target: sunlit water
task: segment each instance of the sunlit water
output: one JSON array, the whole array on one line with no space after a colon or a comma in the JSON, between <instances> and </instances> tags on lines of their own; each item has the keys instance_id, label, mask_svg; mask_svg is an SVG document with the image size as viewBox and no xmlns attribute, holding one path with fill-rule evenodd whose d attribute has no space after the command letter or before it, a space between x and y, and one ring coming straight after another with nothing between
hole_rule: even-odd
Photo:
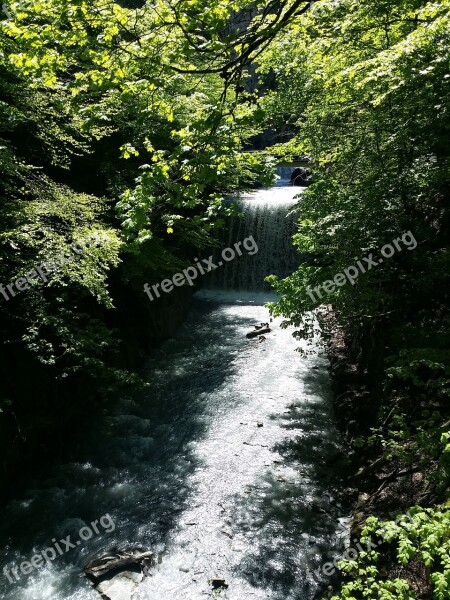
<instances>
[{"instance_id":1,"label":"sunlit water","mask_svg":"<svg viewBox=\"0 0 450 600\"><path fill-rule=\"evenodd\" d=\"M161 553L161 561L138 588L135 600L198 600L214 596L209 581L213 576L225 579L229 587L219 595L221 599L312 600L317 587L313 572L339 547L341 509L331 492L339 483L339 475L330 466L340 449L332 412L326 361L317 344L317 352L305 358L294 351L298 346L289 329L282 329L276 318L265 341L247 340L245 335L256 324L270 320L263 293L208 290L198 293L188 319L175 338L164 343L148 362L144 373L149 387L132 400L122 400L112 414L95 423L82 435L74 461L53 467L46 479L32 485L20 501L10 503L2 515L1 538L5 546L3 566L21 563L69 534L77 541L80 528L108 513L114 522L115 531L104 531L27 576L20 573L20 581L11 585L0 572L2 598L6 600L99 600L99 596L79 573L88 561L114 549L139 547Z\"/></svg>"}]
</instances>

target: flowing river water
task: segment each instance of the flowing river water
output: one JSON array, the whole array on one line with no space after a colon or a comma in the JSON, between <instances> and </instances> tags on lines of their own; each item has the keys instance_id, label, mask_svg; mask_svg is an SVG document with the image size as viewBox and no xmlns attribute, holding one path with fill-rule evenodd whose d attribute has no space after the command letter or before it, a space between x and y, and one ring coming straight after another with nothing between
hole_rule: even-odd
<instances>
[{"instance_id":1,"label":"flowing river water","mask_svg":"<svg viewBox=\"0 0 450 600\"><path fill-rule=\"evenodd\" d=\"M21 498L10 503L3 512L0 536L5 550L1 567L17 565L67 536L81 542L54 560L12 583L0 572L0 593L5 600L97 600L101 597L80 574L86 562L114 550L139 547L159 553L161 559L135 591L135 600L199 600L210 597L237 600L311 600L318 588L314 573L338 548L342 534L343 510L332 494L341 481L331 466L341 450L333 415L326 361L318 339L313 353L305 357L295 352L299 344L292 336L292 330L280 328L280 319L274 319L265 341L245 339L255 324L270 321L262 277L274 271L284 276L298 259L290 247L294 218L285 216L294 205L295 189L279 187L248 194L240 202L246 216L244 226L237 221L228 229L227 246L251 233L258 244L259 254L239 258L208 280L207 286L195 296L190 315L173 340L168 340L152 355L142 373L149 386L133 399L122 399L112 413L93 423L80 437L76 460L51 466L45 478L35 482ZM108 514L108 526L87 541L80 541L79 529ZM208 580L217 577L225 580L229 588L214 593Z\"/></svg>"}]
</instances>

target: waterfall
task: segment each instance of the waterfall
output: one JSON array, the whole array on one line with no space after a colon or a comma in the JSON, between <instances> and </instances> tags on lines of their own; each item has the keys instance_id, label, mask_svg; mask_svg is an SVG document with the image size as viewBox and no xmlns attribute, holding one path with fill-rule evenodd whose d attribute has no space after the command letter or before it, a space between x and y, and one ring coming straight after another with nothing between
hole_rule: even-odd
<instances>
[{"instance_id":1,"label":"waterfall","mask_svg":"<svg viewBox=\"0 0 450 600\"><path fill-rule=\"evenodd\" d=\"M298 188L281 187L257 191L243 195L234 201L243 217L232 217L220 241L220 249L215 251L216 260L224 264L207 278L206 287L225 290L270 291L270 286L263 280L269 275L274 274L284 278L292 273L299 264L299 256L293 244L292 238L296 231L296 217L293 211L296 203L295 196L299 192ZM243 255L229 262L219 260L221 251L226 248L233 248L235 243L240 242L252 236L258 247L258 252L251 255L243 248Z\"/></svg>"},{"instance_id":2,"label":"waterfall","mask_svg":"<svg viewBox=\"0 0 450 600\"><path fill-rule=\"evenodd\" d=\"M279 185L281 182L281 185L285 185L290 182L291 178L291 176L295 168L294 166L278 166L276 170L276 175L280 178L279 181Z\"/></svg>"}]
</instances>

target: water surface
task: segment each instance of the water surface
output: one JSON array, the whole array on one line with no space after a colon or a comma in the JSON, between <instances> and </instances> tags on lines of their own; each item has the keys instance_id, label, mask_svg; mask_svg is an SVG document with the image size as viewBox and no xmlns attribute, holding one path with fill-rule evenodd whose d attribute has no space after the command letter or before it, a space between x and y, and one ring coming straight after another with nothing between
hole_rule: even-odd
<instances>
[{"instance_id":1,"label":"water surface","mask_svg":"<svg viewBox=\"0 0 450 600\"><path fill-rule=\"evenodd\" d=\"M113 410L81 433L70 462L55 464L41 481L32 483L21 499L10 503L3 512L0 534L5 550L2 566L20 563L70 534L76 540L80 528L108 513L116 525L113 532L102 532L12 585L0 574L0 596L6 600L97 600L101 598L80 575L84 563L109 551L137 547L161 553L161 562L138 588L135 600L199 600L213 596L208 581L214 577L224 578L229 586L219 597L237 600L312 600L317 587L313 573L337 546L343 510L333 498L333 489L339 485L339 476L330 466L340 450L332 409L326 361L318 341L314 352L306 358L295 352L298 345L289 329L282 329L280 319L275 319L265 340L247 340L245 335L255 324L269 321L268 310L262 305L268 298L255 281L250 257L243 257L235 272L242 285L229 290L229 273L224 273L222 289L203 290L195 298L189 318L174 338L165 342L149 360L143 374L149 386L132 399L121 399ZM245 227L258 225L262 257L281 256L286 234L279 228L292 204L293 191L284 205L284 218L278 203L271 212L269 192L258 192L246 202L264 206L257 216L253 213ZM258 266L268 275L272 264Z\"/></svg>"}]
</instances>

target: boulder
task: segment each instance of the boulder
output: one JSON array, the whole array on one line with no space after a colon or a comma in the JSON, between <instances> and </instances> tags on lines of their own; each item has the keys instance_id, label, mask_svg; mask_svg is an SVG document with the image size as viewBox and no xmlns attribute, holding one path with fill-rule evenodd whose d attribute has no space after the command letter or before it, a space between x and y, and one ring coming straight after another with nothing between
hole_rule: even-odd
<instances>
[{"instance_id":1,"label":"boulder","mask_svg":"<svg viewBox=\"0 0 450 600\"><path fill-rule=\"evenodd\" d=\"M294 186L298 186L307 187L313 182L312 178L312 174L310 170L304 167L296 167L292 173L291 178L291 184Z\"/></svg>"},{"instance_id":2,"label":"boulder","mask_svg":"<svg viewBox=\"0 0 450 600\"><path fill-rule=\"evenodd\" d=\"M222 589L226 589L229 587L225 580L223 579L218 578L214 578L210 580L210 583L213 589L216 590Z\"/></svg>"},{"instance_id":3,"label":"boulder","mask_svg":"<svg viewBox=\"0 0 450 600\"><path fill-rule=\"evenodd\" d=\"M133 594L136 589L138 584L142 581L144 577L143 573L127 572L122 572L111 579L103 581L95 588L105 600L131 600Z\"/></svg>"},{"instance_id":4,"label":"boulder","mask_svg":"<svg viewBox=\"0 0 450 600\"><path fill-rule=\"evenodd\" d=\"M153 552L134 549L132 550L111 554L95 560L88 564L84 569L84 573L89 580L93 583L95 589L106 600L131 600L133 593L138 585L148 573L148 569L156 564L156 557Z\"/></svg>"}]
</instances>

